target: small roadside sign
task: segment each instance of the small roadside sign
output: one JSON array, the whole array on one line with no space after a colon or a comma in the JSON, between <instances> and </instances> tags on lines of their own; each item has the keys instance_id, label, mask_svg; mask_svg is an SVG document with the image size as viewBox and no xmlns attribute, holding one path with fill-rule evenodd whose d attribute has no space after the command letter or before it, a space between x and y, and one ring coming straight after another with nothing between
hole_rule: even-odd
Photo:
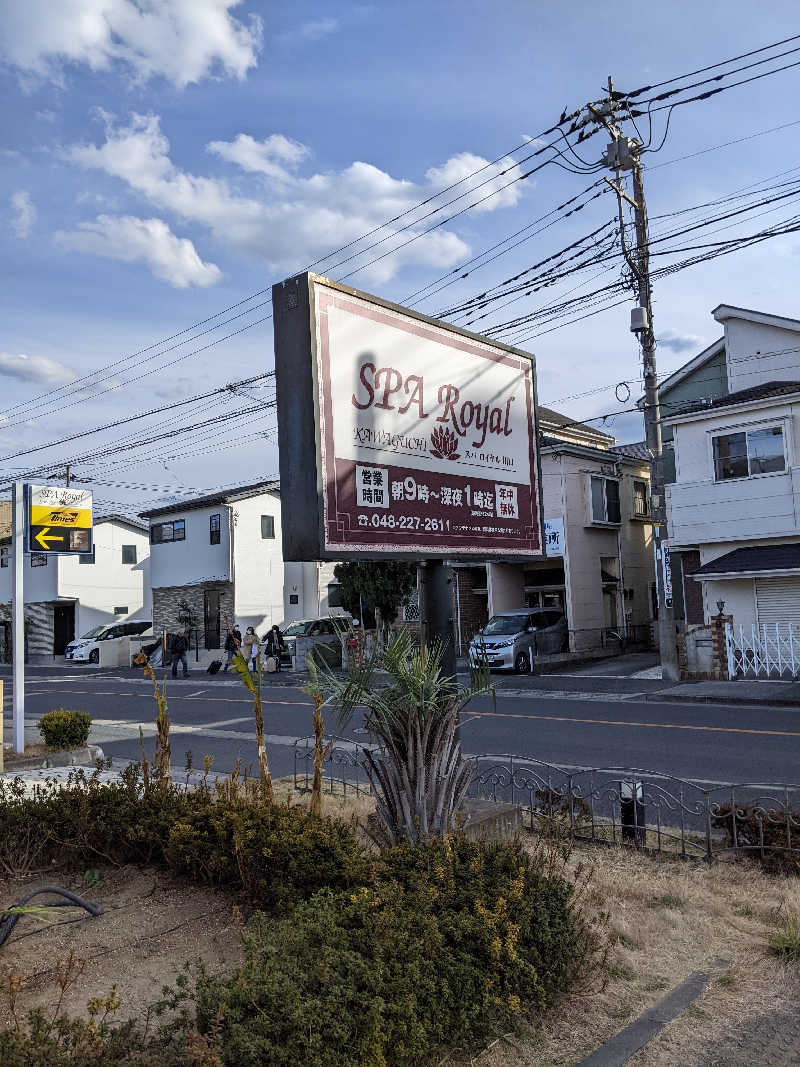
<instances>
[{"instance_id":1,"label":"small roadside sign","mask_svg":"<svg viewBox=\"0 0 800 1067\"><path fill-rule=\"evenodd\" d=\"M48 486L28 485L26 494L27 528L27 539L26 548L27 552L66 554L87 554L92 552L92 492L87 490Z\"/></svg>"}]
</instances>

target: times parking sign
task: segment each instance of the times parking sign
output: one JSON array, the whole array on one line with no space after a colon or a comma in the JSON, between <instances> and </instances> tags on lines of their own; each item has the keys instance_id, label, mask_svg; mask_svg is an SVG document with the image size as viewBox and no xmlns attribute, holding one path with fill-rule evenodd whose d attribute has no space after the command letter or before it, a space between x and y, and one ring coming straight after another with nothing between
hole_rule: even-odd
<instances>
[{"instance_id":1,"label":"times parking sign","mask_svg":"<svg viewBox=\"0 0 800 1067\"><path fill-rule=\"evenodd\" d=\"M27 551L32 553L87 554L92 552L92 492L87 490L50 486L28 485L26 489L27 503Z\"/></svg>"}]
</instances>

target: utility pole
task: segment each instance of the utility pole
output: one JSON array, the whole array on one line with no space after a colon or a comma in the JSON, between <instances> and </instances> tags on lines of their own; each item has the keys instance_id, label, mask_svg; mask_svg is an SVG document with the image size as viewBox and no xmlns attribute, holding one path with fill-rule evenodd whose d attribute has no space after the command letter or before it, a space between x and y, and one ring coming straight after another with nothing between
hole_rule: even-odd
<instances>
[{"instance_id":1,"label":"utility pole","mask_svg":"<svg viewBox=\"0 0 800 1067\"><path fill-rule=\"evenodd\" d=\"M615 172L616 182L604 179L617 192L622 250L633 276L638 305L631 313L631 328L638 336L642 351L644 390L644 417L647 447L651 465L651 492L658 615L659 648L664 680L678 681L676 635L671 590L659 391L656 361L656 343L653 323L652 292L649 263L649 241L647 215L641 163L642 145L637 139L627 137L617 123L618 97L614 94L613 81L609 76L607 99L598 105L588 105L594 120L604 126L612 138L603 161ZM626 240L623 200L631 204L634 210L636 246L634 255L628 248ZM625 192L622 185L623 170L632 171L633 198Z\"/></svg>"}]
</instances>

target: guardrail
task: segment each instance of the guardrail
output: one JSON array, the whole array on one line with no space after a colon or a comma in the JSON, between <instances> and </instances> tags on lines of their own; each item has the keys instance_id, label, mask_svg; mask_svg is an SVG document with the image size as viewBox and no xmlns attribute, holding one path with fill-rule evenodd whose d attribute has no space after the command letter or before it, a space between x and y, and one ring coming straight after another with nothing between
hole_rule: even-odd
<instances>
[{"instance_id":1,"label":"guardrail","mask_svg":"<svg viewBox=\"0 0 800 1067\"><path fill-rule=\"evenodd\" d=\"M469 757L475 767L468 796L521 805L525 825L532 830L549 830L580 841L631 845L659 853L711 861L724 854L773 856L800 869L800 785L744 783L705 783L638 768L568 768L514 754L482 754ZM377 747L365 741L335 736L324 739L330 746L322 765L327 790L366 794L372 792L363 764L363 749ZM314 737L299 739L294 746L294 780L296 789L311 789Z\"/></svg>"}]
</instances>

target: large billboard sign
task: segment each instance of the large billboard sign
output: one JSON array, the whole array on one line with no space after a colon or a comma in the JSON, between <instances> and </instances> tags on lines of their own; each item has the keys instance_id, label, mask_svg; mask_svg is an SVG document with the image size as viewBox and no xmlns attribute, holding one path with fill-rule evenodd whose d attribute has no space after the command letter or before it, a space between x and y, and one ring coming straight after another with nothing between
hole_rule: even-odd
<instances>
[{"instance_id":1,"label":"large billboard sign","mask_svg":"<svg viewBox=\"0 0 800 1067\"><path fill-rule=\"evenodd\" d=\"M524 560L543 556L536 424L535 368L532 356L314 275L304 274L273 287L284 559L291 560L377 557Z\"/></svg>"},{"instance_id":2,"label":"large billboard sign","mask_svg":"<svg viewBox=\"0 0 800 1067\"><path fill-rule=\"evenodd\" d=\"M27 505L27 530L28 536L27 551L35 553L87 554L92 552L92 492L87 490L41 485L27 485L26 489Z\"/></svg>"}]
</instances>

